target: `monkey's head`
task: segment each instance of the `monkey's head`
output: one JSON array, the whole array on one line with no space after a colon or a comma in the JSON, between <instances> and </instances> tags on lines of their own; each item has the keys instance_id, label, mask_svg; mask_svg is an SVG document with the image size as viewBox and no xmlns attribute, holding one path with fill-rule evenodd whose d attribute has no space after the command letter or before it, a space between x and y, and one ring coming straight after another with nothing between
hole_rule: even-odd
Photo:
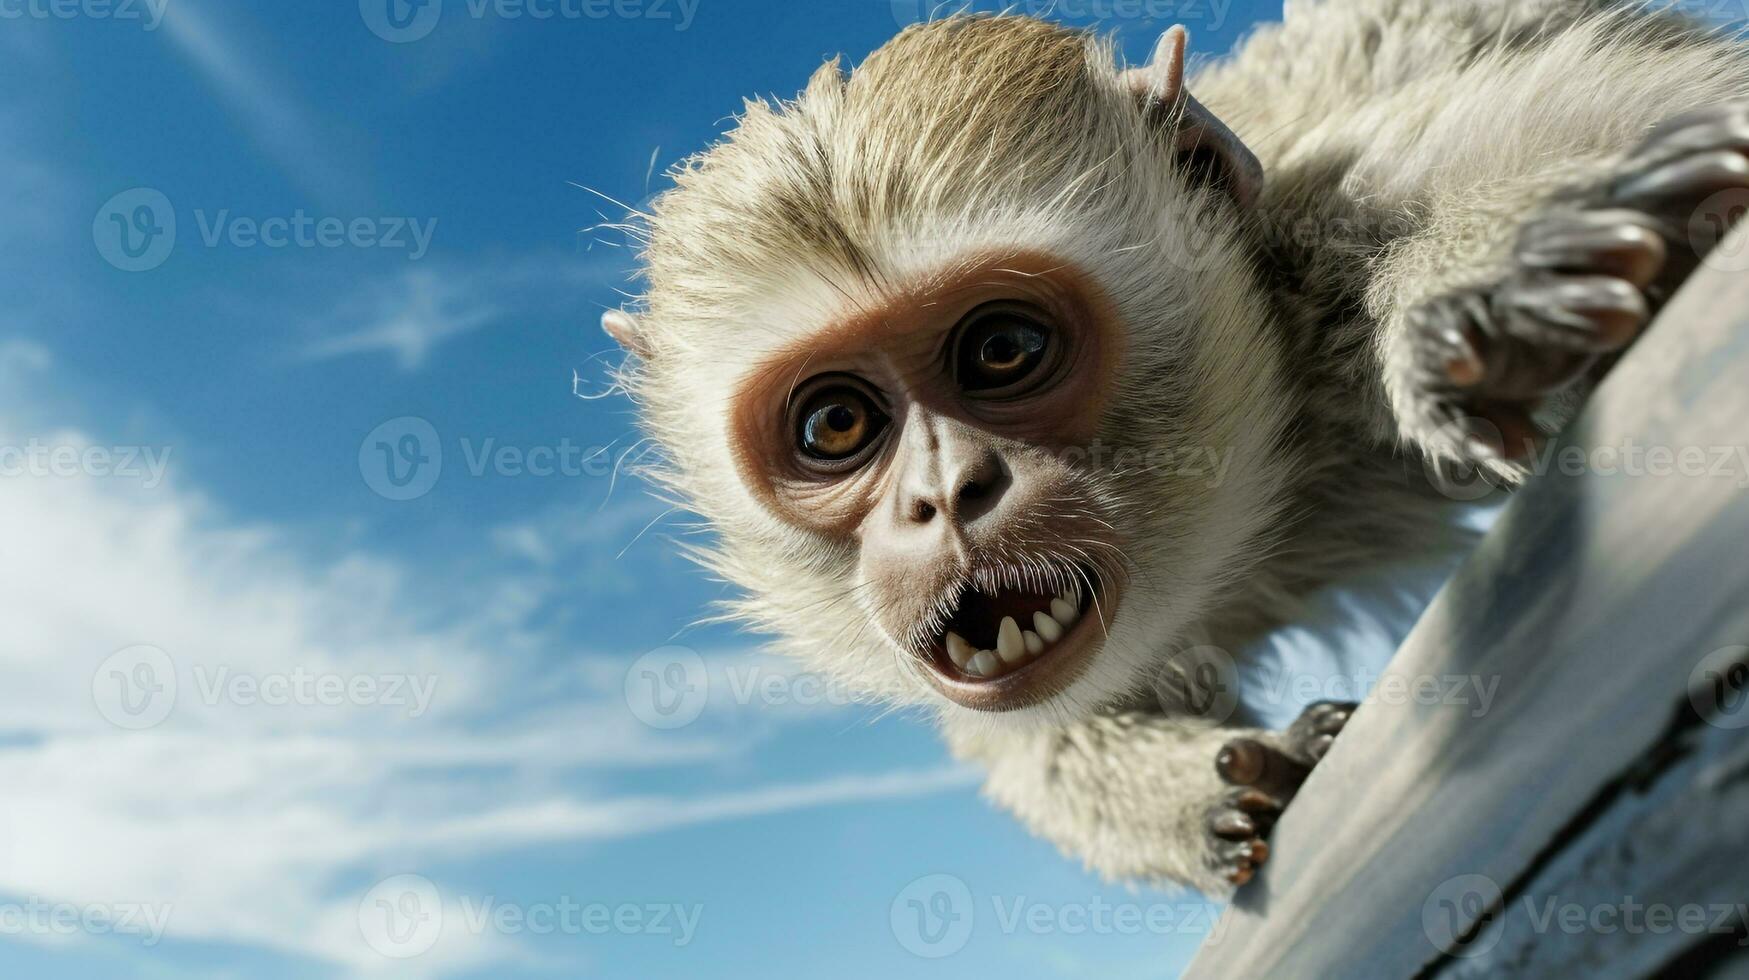
<instances>
[{"instance_id":1,"label":"monkey's head","mask_svg":"<svg viewBox=\"0 0 1749 980\"><path fill-rule=\"evenodd\" d=\"M1149 686L1264 546L1259 535L1277 521L1286 475L1276 447L1292 414L1266 303L1241 233L1261 181L1255 158L1181 88L1185 34L1168 32L1151 66L1120 72L1109 42L1028 17L950 18L905 30L847 77L828 62L793 103L750 102L726 140L683 164L649 215L645 257L648 292L637 312L610 312L604 324L632 353L623 374L662 453L665 480L716 531L705 560L745 592L732 611L817 669L880 698L939 707L948 716L1018 723L1075 718Z\"/></svg>"}]
</instances>

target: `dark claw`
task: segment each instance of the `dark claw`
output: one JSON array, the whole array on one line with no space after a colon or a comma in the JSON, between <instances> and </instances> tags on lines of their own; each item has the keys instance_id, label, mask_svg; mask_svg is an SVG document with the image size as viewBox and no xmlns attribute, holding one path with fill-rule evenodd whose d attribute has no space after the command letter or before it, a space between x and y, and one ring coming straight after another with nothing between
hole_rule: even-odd
<instances>
[{"instance_id":1,"label":"dark claw","mask_svg":"<svg viewBox=\"0 0 1749 980\"><path fill-rule=\"evenodd\" d=\"M1260 865L1266 861L1270 853L1267 842L1260 840L1249 840L1229 845L1223 849L1222 855L1231 861L1238 863L1248 862L1254 865Z\"/></svg>"},{"instance_id":2,"label":"dark claw","mask_svg":"<svg viewBox=\"0 0 1749 980\"><path fill-rule=\"evenodd\" d=\"M1261 816L1275 816L1284 807L1282 801L1259 790L1251 788L1243 788L1230 798L1233 805L1245 812Z\"/></svg>"},{"instance_id":3,"label":"dark claw","mask_svg":"<svg viewBox=\"0 0 1749 980\"><path fill-rule=\"evenodd\" d=\"M1258 834L1258 829L1254 821L1243 813L1234 811L1220 811L1210 820L1211 831L1217 836L1227 840L1239 841L1255 838Z\"/></svg>"}]
</instances>

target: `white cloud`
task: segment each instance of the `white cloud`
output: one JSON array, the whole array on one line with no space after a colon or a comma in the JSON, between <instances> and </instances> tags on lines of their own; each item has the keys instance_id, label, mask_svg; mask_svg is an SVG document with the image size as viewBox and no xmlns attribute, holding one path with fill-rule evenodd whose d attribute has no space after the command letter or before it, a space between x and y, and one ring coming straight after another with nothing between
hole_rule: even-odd
<instances>
[{"instance_id":1,"label":"white cloud","mask_svg":"<svg viewBox=\"0 0 1749 980\"><path fill-rule=\"evenodd\" d=\"M390 962L365 945L357 924L362 878L535 845L606 839L833 804L938 792L967 785L970 775L956 768L924 769L690 796L615 796L589 790L611 771L709 762L747 751L757 734L737 711L717 712L693 729L658 733L639 724L623 702L624 663L604 655L581 658L568 672L531 672L542 642L532 629L503 629L505 613L473 613L468 594L435 594L420 572L364 554L322 564L300 555L296 539L274 528L238 522L175 474L152 490L138 480L102 475L0 477L0 536L9 551L0 573L0 786L0 894L85 904L167 903L170 940L217 940L313 956L356 974L438 975L527 954L501 936L450 935L417 962ZM174 674L174 695L163 723L137 732L115 726L117 691L139 697L144 687L121 687L110 655L139 643L162 650ZM261 691L213 687L220 670L261 684L304 677L432 682L425 711L381 697L323 704L314 687L272 705ZM31 428L24 407L0 402L0 446L18 446L31 437L76 451L99 443L90 433ZM46 350L17 342L0 344L0 383L55 371Z\"/></svg>"}]
</instances>

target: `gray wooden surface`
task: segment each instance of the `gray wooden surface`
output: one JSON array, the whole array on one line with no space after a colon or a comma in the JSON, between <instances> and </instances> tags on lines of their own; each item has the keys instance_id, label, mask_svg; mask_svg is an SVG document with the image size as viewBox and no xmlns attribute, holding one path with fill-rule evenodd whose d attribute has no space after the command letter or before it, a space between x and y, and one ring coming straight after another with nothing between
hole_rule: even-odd
<instances>
[{"instance_id":1,"label":"gray wooden surface","mask_svg":"<svg viewBox=\"0 0 1749 980\"><path fill-rule=\"evenodd\" d=\"M1606 382L1560 445L1601 452L1579 475L1556 466L1516 495L1496 528L1435 600L1380 684L1499 680L1495 701L1479 718L1472 704L1368 703L1274 831L1271 862L1242 894L1187 972L1188 977L1641 976L1666 967L1686 975L1749 976L1744 948L1717 918L1698 928L1695 915L1662 931L1631 922L1635 905L1698 906L1718 918L1749 897L1749 680L1740 672L1749 644L1749 352L1749 274L1714 268L1698 275ZM1625 473L1610 455L1654 450L1706 462L1689 474ZM1740 235L1720 255L1749 255Z\"/></svg>"}]
</instances>

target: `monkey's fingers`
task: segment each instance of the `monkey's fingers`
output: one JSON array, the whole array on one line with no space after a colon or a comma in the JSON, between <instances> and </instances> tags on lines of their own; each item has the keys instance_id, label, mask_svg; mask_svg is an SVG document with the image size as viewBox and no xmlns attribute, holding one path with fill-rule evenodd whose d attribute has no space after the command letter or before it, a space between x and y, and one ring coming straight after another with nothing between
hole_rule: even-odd
<instances>
[{"instance_id":1,"label":"monkey's fingers","mask_svg":"<svg viewBox=\"0 0 1749 980\"><path fill-rule=\"evenodd\" d=\"M1622 208L1582 211L1531 222L1521 231L1514 250L1514 259L1525 269L1556 273L1608 276L1642 288L1652 284L1662 271L1668 254L1662 226L1641 211Z\"/></svg>"},{"instance_id":2,"label":"monkey's fingers","mask_svg":"<svg viewBox=\"0 0 1749 980\"><path fill-rule=\"evenodd\" d=\"M1749 103L1741 102L1707 108L1672 120L1654 129L1644 144L1629 158L1622 174L1604 190L1604 206L1637 210L1656 222L1670 250L1663 274L1647 289L1656 303L1669 297L1742 218L1749 206Z\"/></svg>"},{"instance_id":3,"label":"monkey's fingers","mask_svg":"<svg viewBox=\"0 0 1749 980\"><path fill-rule=\"evenodd\" d=\"M1315 703L1307 708L1288 730L1287 735L1290 750L1315 766L1333 745L1335 739L1345 727L1358 705L1351 702L1326 701Z\"/></svg>"},{"instance_id":4,"label":"monkey's fingers","mask_svg":"<svg viewBox=\"0 0 1749 980\"><path fill-rule=\"evenodd\" d=\"M1241 886L1249 882L1255 875L1257 867L1261 866L1268 858L1270 850L1266 841L1259 839L1225 845L1219 851L1230 867L1226 880L1237 886Z\"/></svg>"},{"instance_id":5,"label":"monkey's fingers","mask_svg":"<svg viewBox=\"0 0 1749 980\"><path fill-rule=\"evenodd\" d=\"M1719 151L1733 151L1739 154L1749 154L1749 102L1736 102L1706 108L1674 117L1654 127L1641 144L1628 158L1627 173L1613 184L1616 196L1626 199L1641 194L1658 194L1671 179L1647 180L1652 174L1662 172L1666 165L1685 161Z\"/></svg>"},{"instance_id":6,"label":"monkey's fingers","mask_svg":"<svg viewBox=\"0 0 1749 980\"><path fill-rule=\"evenodd\" d=\"M1209 812L1206 829L1214 839L1211 856L1214 865L1226 881L1239 886L1248 882L1271 853L1265 839L1285 805L1282 801L1256 789L1238 788L1225 793Z\"/></svg>"},{"instance_id":7,"label":"monkey's fingers","mask_svg":"<svg viewBox=\"0 0 1749 980\"><path fill-rule=\"evenodd\" d=\"M1310 771L1310 765L1293 758L1281 750L1253 738L1239 738L1226 743L1217 756L1216 767L1223 780L1233 786L1253 788L1278 799L1291 799Z\"/></svg>"},{"instance_id":8,"label":"monkey's fingers","mask_svg":"<svg viewBox=\"0 0 1749 980\"><path fill-rule=\"evenodd\" d=\"M1532 397L1572 379L1564 375L1578 365L1581 370L1587 355L1618 351L1633 341L1650 321L1649 303L1638 284L1609 275L1571 275L1532 271L1512 278L1495 290L1492 303L1500 332L1532 350L1513 350L1503 344L1504 352L1513 356L1495 357L1495 375L1485 380L1494 395L1508 398L1513 389Z\"/></svg>"}]
</instances>

